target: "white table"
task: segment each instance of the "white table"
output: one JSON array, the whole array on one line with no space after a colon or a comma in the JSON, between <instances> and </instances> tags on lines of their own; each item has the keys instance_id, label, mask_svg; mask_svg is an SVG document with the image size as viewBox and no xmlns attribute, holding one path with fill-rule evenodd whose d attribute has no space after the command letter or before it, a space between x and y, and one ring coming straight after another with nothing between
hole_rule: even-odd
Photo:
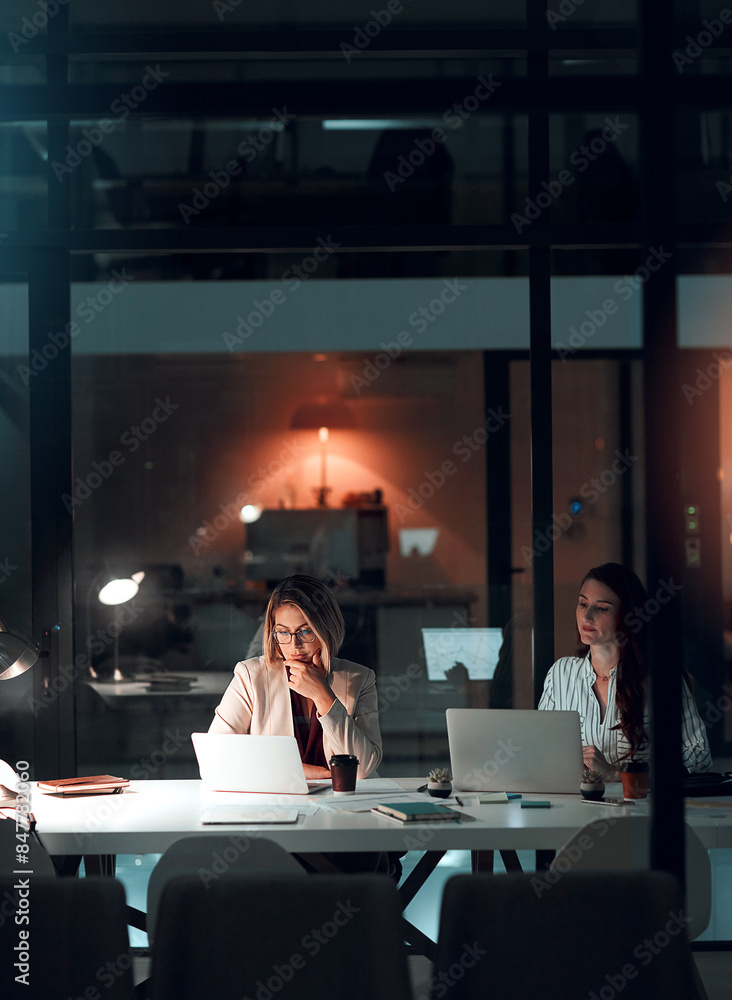
<instances>
[{"instance_id":1,"label":"white table","mask_svg":"<svg viewBox=\"0 0 732 1000\"><path fill-rule=\"evenodd\" d=\"M32 791L31 807L37 823L37 833L48 853L97 855L161 853L182 837L213 832L265 836L292 852L447 850L458 849L476 851L557 849L576 831L591 821L622 814L620 807L583 804L579 795L524 795L524 799L551 800L551 809L522 809L520 800L465 809L477 818L472 822L423 823L404 825L371 813L329 812L319 808L291 825L259 825L203 826L199 821L200 812L208 805L255 803L297 806L305 810L318 803L327 801L330 791L313 796L262 796L207 792L198 780L136 780L123 794L67 798ZM732 847L732 797L724 808L687 808L687 817L707 848ZM416 790L423 778L394 779L406 790ZM359 783L359 789L369 789L369 779Z\"/></svg>"}]
</instances>

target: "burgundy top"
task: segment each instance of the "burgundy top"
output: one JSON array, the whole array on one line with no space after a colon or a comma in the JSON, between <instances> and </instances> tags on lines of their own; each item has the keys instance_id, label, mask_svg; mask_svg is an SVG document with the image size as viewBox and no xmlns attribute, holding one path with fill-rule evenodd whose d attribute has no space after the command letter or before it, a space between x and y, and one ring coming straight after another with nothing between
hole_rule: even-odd
<instances>
[{"instance_id":1,"label":"burgundy top","mask_svg":"<svg viewBox=\"0 0 732 1000\"><path fill-rule=\"evenodd\" d=\"M294 732L303 764L309 764L329 768L324 752L322 727L318 721L315 704L291 689L290 694L294 728Z\"/></svg>"}]
</instances>

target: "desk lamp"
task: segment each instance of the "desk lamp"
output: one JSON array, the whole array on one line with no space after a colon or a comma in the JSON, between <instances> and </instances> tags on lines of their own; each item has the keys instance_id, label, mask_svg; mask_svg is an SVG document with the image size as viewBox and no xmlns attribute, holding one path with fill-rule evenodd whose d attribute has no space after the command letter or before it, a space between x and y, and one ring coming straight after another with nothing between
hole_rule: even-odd
<instances>
[{"instance_id":1,"label":"desk lamp","mask_svg":"<svg viewBox=\"0 0 732 1000\"><path fill-rule=\"evenodd\" d=\"M291 422L292 429L304 429L317 430L321 449L321 479L320 486L313 488L317 508L328 508L328 495L332 490L327 484L327 449L330 429L350 429L356 426L351 410L345 402L337 398L319 397L315 400L301 405L294 413Z\"/></svg>"},{"instance_id":2,"label":"desk lamp","mask_svg":"<svg viewBox=\"0 0 732 1000\"><path fill-rule=\"evenodd\" d=\"M144 572L140 571L127 578L115 578L106 583L100 590L97 595L99 602L107 606L115 606L123 604L135 597L138 592L140 584L145 576ZM124 679L119 668L119 630L114 636L114 668L113 677L114 681L120 681Z\"/></svg>"},{"instance_id":3,"label":"desk lamp","mask_svg":"<svg viewBox=\"0 0 732 1000\"><path fill-rule=\"evenodd\" d=\"M118 578L110 580L99 590L98 599L103 605L114 606L125 603L133 598L137 593L145 574L141 571L128 578Z\"/></svg>"},{"instance_id":4,"label":"desk lamp","mask_svg":"<svg viewBox=\"0 0 732 1000\"><path fill-rule=\"evenodd\" d=\"M0 619L0 681L10 679L19 675L31 667L37 661L39 654L38 647L33 640L21 633L11 631L4 622Z\"/></svg>"}]
</instances>

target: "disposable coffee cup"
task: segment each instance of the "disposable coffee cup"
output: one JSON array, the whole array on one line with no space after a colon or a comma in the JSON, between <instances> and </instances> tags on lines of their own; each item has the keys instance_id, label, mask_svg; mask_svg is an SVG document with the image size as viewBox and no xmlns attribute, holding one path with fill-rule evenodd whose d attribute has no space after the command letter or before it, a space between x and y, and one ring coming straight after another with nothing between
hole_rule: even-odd
<instances>
[{"instance_id":1,"label":"disposable coffee cup","mask_svg":"<svg viewBox=\"0 0 732 1000\"><path fill-rule=\"evenodd\" d=\"M629 761L621 766L623 794L624 799L629 800L645 799L648 795L649 777L649 766L647 762Z\"/></svg>"},{"instance_id":2,"label":"disposable coffee cup","mask_svg":"<svg viewBox=\"0 0 732 1000\"><path fill-rule=\"evenodd\" d=\"M340 755L332 755L330 759L330 766L333 792L337 794L354 794L355 790L359 760L355 755L342 754Z\"/></svg>"}]
</instances>

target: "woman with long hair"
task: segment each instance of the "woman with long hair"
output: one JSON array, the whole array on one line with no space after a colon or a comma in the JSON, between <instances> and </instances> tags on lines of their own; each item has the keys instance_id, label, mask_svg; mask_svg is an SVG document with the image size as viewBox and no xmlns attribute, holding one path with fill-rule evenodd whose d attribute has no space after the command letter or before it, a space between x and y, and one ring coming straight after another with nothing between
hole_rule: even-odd
<instances>
[{"instance_id":1,"label":"woman with long hair","mask_svg":"<svg viewBox=\"0 0 732 1000\"><path fill-rule=\"evenodd\" d=\"M606 563L590 570L582 581L576 610L577 644L576 656L560 658L548 671L538 709L574 710L579 712L582 732L584 766L599 772L607 782L621 780L620 766L627 760L647 761L649 757L648 682L645 659L646 590L634 572L617 563ZM705 730L692 696L690 678L683 672L683 762L689 772L708 771L711 766L711 757Z\"/></svg>"}]
</instances>

